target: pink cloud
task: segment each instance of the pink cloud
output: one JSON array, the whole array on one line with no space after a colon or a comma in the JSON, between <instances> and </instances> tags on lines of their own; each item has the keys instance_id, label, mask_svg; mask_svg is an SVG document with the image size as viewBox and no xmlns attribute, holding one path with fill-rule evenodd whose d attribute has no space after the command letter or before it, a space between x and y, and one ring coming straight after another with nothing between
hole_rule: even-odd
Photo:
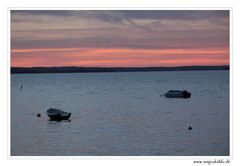
<instances>
[{"instance_id":1,"label":"pink cloud","mask_svg":"<svg viewBox=\"0 0 240 166\"><path fill-rule=\"evenodd\" d=\"M229 48L219 48L197 49L140 49L118 48L107 49L97 48L48 48L46 49L12 49L11 52L12 53L11 66L25 67L42 66L109 66L107 67L116 66L121 66L125 67L130 66L161 66L204 65L225 65L229 64Z\"/></svg>"}]
</instances>

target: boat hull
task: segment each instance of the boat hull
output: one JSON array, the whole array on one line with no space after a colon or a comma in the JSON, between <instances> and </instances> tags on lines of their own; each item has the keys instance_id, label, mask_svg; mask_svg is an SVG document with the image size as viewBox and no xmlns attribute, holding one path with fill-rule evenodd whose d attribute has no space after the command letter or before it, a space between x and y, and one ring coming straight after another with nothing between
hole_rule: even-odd
<instances>
[{"instance_id":1,"label":"boat hull","mask_svg":"<svg viewBox=\"0 0 240 166\"><path fill-rule=\"evenodd\" d=\"M68 120L70 118L71 114L72 113L67 113L69 114L65 116L65 115L58 114L56 115L48 115L50 119L50 121L57 121Z\"/></svg>"},{"instance_id":2,"label":"boat hull","mask_svg":"<svg viewBox=\"0 0 240 166\"><path fill-rule=\"evenodd\" d=\"M186 91L181 91L175 90L177 91L169 91L163 95L165 95L165 97L170 98L190 98L191 97L191 93Z\"/></svg>"},{"instance_id":3,"label":"boat hull","mask_svg":"<svg viewBox=\"0 0 240 166\"><path fill-rule=\"evenodd\" d=\"M53 108L51 108L46 111L48 112L46 112L51 121L56 121L67 120L71 117L71 113L66 112Z\"/></svg>"}]
</instances>

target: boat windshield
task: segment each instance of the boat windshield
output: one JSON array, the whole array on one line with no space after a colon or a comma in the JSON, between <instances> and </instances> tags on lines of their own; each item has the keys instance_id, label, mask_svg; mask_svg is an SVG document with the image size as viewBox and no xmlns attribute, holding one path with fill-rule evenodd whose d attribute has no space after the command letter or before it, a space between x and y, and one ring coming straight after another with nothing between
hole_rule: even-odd
<instances>
[{"instance_id":1,"label":"boat windshield","mask_svg":"<svg viewBox=\"0 0 240 166\"><path fill-rule=\"evenodd\" d=\"M167 92L173 93L177 92L178 93L183 91L177 90L170 90Z\"/></svg>"},{"instance_id":2,"label":"boat windshield","mask_svg":"<svg viewBox=\"0 0 240 166\"><path fill-rule=\"evenodd\" d=\"M60 110L51 108L52 109L47 110L47 113L54 114L62 114L66 112Z\"/></svg>"}]
</instances>

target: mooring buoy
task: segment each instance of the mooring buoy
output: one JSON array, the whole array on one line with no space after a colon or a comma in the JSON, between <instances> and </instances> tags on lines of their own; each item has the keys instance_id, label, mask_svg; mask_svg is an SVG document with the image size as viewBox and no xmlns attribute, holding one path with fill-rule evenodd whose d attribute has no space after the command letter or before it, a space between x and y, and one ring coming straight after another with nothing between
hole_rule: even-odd
<instances>
[{"instance_id":1,"label":"mooring buoy","mask_svg":"<svg viewBox=\"0 0 240 166\"><path fill-rule=\"evenodd\" d=\"M188 130L192 130L192 127L190 126L189 125Z\"/></svg>"},{"instance_id":2,"label":"mooring buoy","mask_svg":"<svg viewBox=\"0 0 240 166\"><path fill-rule=\"evenodd\" d=\"M39 113L38 112L37 117L41 117L41 114Z\"/></svg>"}]
</instances>

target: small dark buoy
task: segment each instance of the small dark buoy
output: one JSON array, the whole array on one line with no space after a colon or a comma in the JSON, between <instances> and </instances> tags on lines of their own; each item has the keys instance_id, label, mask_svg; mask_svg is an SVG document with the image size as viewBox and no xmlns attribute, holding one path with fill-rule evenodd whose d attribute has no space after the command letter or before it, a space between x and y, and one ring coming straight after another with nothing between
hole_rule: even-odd
<instances>
[{"instance_id":1,"label":"small dark buoy","mask_svg":"<svg viewBox=\"0 0 240 166\"><path fill-rule=\"evenodd\" d=\"M23 89L23 86L21 84L20 89Z\"/></svg>"},{"instance_id":2,"label":"small dark buoy","mask_svg":"<svg viewBox=\"0 0 240 166\"><path fill-rule=\"evenodd\" d=\"M189 125L188 130L192 130L192 127L190 126Z\"/></svg>"},{"instance_id":3,"label":"small dark buoy","mask_svg":"<svg viewBox=\"0 0 240 166\"><path fill-rule=\"evenodd\" d=\"M37 117L41 117L41 114L39 113L38 112Z\"/></svg>"}]
</instances>

